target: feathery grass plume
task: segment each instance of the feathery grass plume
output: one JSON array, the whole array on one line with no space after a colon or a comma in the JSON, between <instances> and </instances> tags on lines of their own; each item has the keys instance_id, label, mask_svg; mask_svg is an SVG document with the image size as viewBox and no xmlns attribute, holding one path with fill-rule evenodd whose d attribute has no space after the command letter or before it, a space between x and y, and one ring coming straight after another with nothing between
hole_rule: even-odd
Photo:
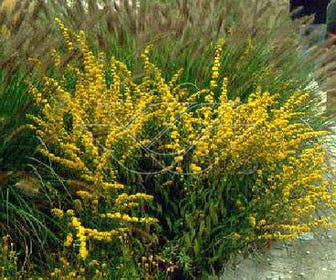
<instances>
[{"instance_id":1,"label":"feathery grass plume","mask_svg":"<svg viewBox=\"0 0 336 280\"><path fill-rule=\"evenodd\" d=\"M220 37L224 37L226 41L225 50L227 57L223 64L223 71L229 77L231 93L246 100L249 93L254 88L253 84L257 84L274 93L277 87L287 87L287 91L306 86L311 78L308 74L312 72L313 66L311 59L316 56L300 56L300 41L297 32L299 28L297 22L292 22L289 17L288 6L285 2L240 0L236 1L225 1L211 0L206 2L182 0L178 1L143 1L122 1L118 5L112 1L103 1L98 4L96 1L79 1L72 5L60 4L58 0L51 4L53 11L66 25L75 30L83 29L87 31L88 40L99 49L108 53L112 53L119 59L126 58L129 65L135 63L134 59L130 60L133 52L140 54L142 49L149 44L155 44L153 56L160 66L167 69L167 76L183 67L185 70L181 78L185 81L192 81L199 86L209 81L204 80L207 69L203 67L209 60L209 44L214 43ZM245 50L248 45L253 47L249 51Z\"/></svg>"},{"instance_id":2,"label":"feathery grass plume","mask_svg":"<svg viewBox=\"0 0 336 280\"><path fill-rule=\"evenodd\" d=\"M28 58L41 57L49 52L50 45L57 42L56 38L50 36L50 25L42 23L42 18L48 19L44 1L0 1L0 124L1 133L0 140L0 157L1 173L5 175L0 182L0 212L1 234L9 234L15 237L15 245L20 254L18 261L18 269L27 268L29 258L41 259L47 247L55 247L59 241L56 234L52 233L51 228L57 229L57 223L51 220L46 210L49 206L50 201L45 188L41 188L41 182L31 166L29 167L30 159L35 153L38 142L31 132L24 126L28 123L25 114L34 111L30 98L27 94L28 87L27 78L31 77L32 63L28 62Z\"/></svg>"},{"instance_id":3,"label":"feathery grass plume","mask_svg":"<svg viewBox=\"0 0 336 280\"><path fill-rule=\"evenodd\" d=\"M309 55L300 55L300 44L297 32L302 21L291 22L288 12L288 3L269 0L261 2L244 0L234 1L225 1L211 0L206 2L182 0L176 1L122 1L118 2L105 0L99 2L90 0L70 2L64 0L60 1L15 1L13 9L3 9L2 26L10 36L3 40L4 58L0 66L13 67L28 57L37 57L47 64L51 61L46 54L57 45L57 39L50 36L50 31L54 26L54 18L59 17L66 26L75 31L81 29L86 30L88 40L100 50L114 54L118 58L133 58L128 64L137 62L132 56L133 51L140 55L142 49L149 44L155 44L157 54L153 53L160 66L167 68L168 75L183 67L185 71L183 76L186 81L195 81L196 85L204 83L204 58L209 62L210 56L203 56L211 42L215 42L219 36L226 39L225 50L229 57L225 62L224 72L229 76L230 84L228 85L234 95L246 98L251 90L251 76L254 82L273 92L279 86L288 87L288 91L308 85L313 65L311 60L319 59L322 51L311 50ZM248 45L254 46L249 52L244 48ZM333 57L332 52L328 52L327 57ZM323 71L327 75L331 75L330 71Z\"/></svg>"},{"instance_id":4,"label":"feathery grass plume","mask_svg":"<svg viewBox=\"0 0 336 280\"><path fill-rule=\"evenodd\" d=\"M282 95L298 88L303 88L311 81L314 62L322 53L312 49L309 55L300 55L300 41L297 34L298 24L290 21L287 4L270 1L223 1L211 0L207 2L182 0L178 1L107 1L76 1L72 3L63 0L43 2L17 1L12 9L3 11L4 27L11 36L3 40L4 58L1 63L10 73L10 68L30 57L37 57L42 61L42 65L49 65L48 51L57 47L58 43L56 38L51 38L50 31L54 26L54 17L60 18L64 24L74 31L82 29L86 31L89 43L98 49L114 55L119 59L125 59L128 65L139 65L139 60L132 55L135 51L138 55L147 44L155 44L153 56L159 65L167 70L167 77L182 67L184 71L181 80L187 82L193 81L195 87L200 87L209 82L204 79L208 70L204 67L210 58L210 43L214 44L218 37L224 37L226 41L224 48L227 58L223 63L221 74L229 77L229 86L232 98L241 97L244 101L257 84L272 92L276 92L280 86L284 88ZM77 58L75 54L71 54L61 63L66 64L69 60ZM329 71L322 71L321 80L333 73ZM327 57L332 57L332 52L328 52ZM42 26L47 26L47 29L39 30Z\"/></svg>"},{"instance_id":5,"label":"feathery grass plume","mask_svg":"<svg viewBox=\"0 0 336 280\"><path fill-rule=\"evenodd\" d=\"M0 115L4 120L1 126L1 138L0 157L3 168L15 171L17 169L22 170L27 162L27 156L33 156L36 145L36 142L26 129L24 129L24 124L26 123L25 114L34 110L31 106L31 101L26 92L28 88L26 80L34 65L28 62L29 58L39 57L42 59L43 55L49 52L50 46L58 41L50 36L50 25L41 23L43 11L46 11L44 1L6 1L0 0L0 24L1 28L0 45Z\"/></svg>"}]
</instances>

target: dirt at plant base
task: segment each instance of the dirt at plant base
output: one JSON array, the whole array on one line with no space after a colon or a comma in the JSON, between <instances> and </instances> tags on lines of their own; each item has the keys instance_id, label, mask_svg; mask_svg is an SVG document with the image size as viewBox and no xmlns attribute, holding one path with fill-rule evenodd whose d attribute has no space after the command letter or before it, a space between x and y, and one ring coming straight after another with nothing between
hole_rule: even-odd
<instances>
[{"instance_id":1,"label":"dirt at plant base","mask_svg":"<svg viewBox=\"0 0 336 280\"><path fill-rule=\"evenodd\" d=\"M247 259L241 259L237 266L229 265L219 280L304 280L336 280L336 230L329 230L321 235L317 236L311 233L305 234L293 242L283 243L275 243L271 249L263 253L259 253Z\"/></svg>"}]
</instances>

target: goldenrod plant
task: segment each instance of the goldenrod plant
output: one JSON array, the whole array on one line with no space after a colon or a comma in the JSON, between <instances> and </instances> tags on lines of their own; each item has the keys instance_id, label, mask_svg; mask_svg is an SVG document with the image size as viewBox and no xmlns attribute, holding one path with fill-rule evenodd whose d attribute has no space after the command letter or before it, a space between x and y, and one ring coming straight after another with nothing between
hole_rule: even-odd
<instances>
[{"instance_id":1,"label":"goldenrod plant","mask_svg":"<svg viewBox=\"0 0 336 280\"><path fill-rule=\"evenodd\" d=\"M129 70L123 63L112 58L110 62L111 68L111 85L107 85L103 53L96 58L86 45L84 31L78 34L77 42L72 44L68 35L68 30L62 23L58 21L67 42L68 51L72 51L75 43L79 44L79 49L83 55L83 69L69 65L67 71L76 84L72 90L66 88L66 81L47 77L43 78L42 91L31 85L30 92L33 96L37 106L41 106L41 116L29 115L35 124L31 126L43 144L39 149L39 153L53 164L55 169L63 173L65 169L68 175L62 175L67 181L67 188L72 195L78 198L72 209L77 216L72 216L69 221L69 227L71 231L67 236L67 244L70 245L70 235L78 245L78 257L84 261L88 258L90 249L95 251L96 246L88 243L106 242L115 244L122 238L134 239L137 233L141 232L143 236L139 240L150 237L147 242L151 242L156 237L151 232L151 224L155 224L159 221L142 210L153 200L153 196L142 192L127 193L133 189L123 183L118 172L118 160L126 163L138 146L133 146L132 136L129 130L122 128L132 113L141 112L151 103L150 93L141 88L136 89L137 94L147 94L141 98L145 103L135 103L136 96L132 97L135 85L132 81ZM130 124L132 133L139 134L145 120L140 118L138 123ZM72 181L81 181L82 189L72 189ZM51 211L61 219L63 215L62 210L56 208ZM122 250L114 248L115 256ZM55 64L61 59L57 56Z\"/></svg>"},{"instance_id":2,"label":"goldenrod plant","mask_svg":"<svg viewBox=\"0 0 336 280\"><path fill-rule=\"evenodd\" d=\"M69 232L66 243L77 240L79 258L85 260L90 256L89 241L110 242L126 235L138 238L154 250L157 257L163 258L165 273L170 277L179 274L200 277L212 270L218 272L225 259L239 250L271 240L294 239L298 234L318 228L333 226L332 214L324 214L322 210L334 208L333 182L329 182L324 176L326 172L324 142L327 131L313 129L309 123L311 112L306 110L310 102L308 95L300 91L293 93L286 102L279 103L277 95L268 93L257 88L244 103L238 98L231 100L228 85L228 78L220 71L225 54L222 50L226 40L220 39L215 48L213 63L209 65L210 75L208 86L198 90L191 90L179 81L183 69L174 74L170 80L166 80L157 66L150 59L151 46L146 47L142 54L143 70L141 81L136 81L127 65L114 57L108 58L102 52L95 56L88 46L82 31L74 38L68 36L69 30L57 19L64 35L69 52L75 50L82 54L83 68L71 63L63 74L57 77L43 76L38 86L30 85L30 93L40 110L39 114L28 116L34 122L29 126L43 142L38 149L41 156L51 163L68 181L68 190L78 197L69 222ZM147 256L145 252L133 254L135 264ZM74 180L81 182L83 189L71 188ZM159 247L155 240L159 232L163 237ZM58 217L63 217L63 211L55 208L54 212ZM54 54L56 67L62 57ZM145 233L149 240L139 237L135 233ZM141 267L138 273L142 274L146 271ZM152 225L158 224L161 229Z\"/></svg>"},{"instance_id":3,"label":"goldenrod plant","mask_svg":"<svg viewBox=\"0 0 336 280\"><path fill-rule=\"evenodd\" d=\"M18 276L17 256L15 251L14 249L14 245L9 235L5 235L4 237L3 235L0 245L0 275L2 279L13 279L13 278Z\"/></svg>"},{"instance_id":4,"label":"goldenrod plant","mask_svg":"<svg viewBox=\"0 0 336 280\"><path fill-rule=\"evenodd\" d=\"M278 239L294 238L300 233L333 225L331 212L334 206L333 182L326 181L325 144L324 120L318 116L314 98L315 89L304 90L313 78L314 60L319 53L315 48L309 51L310 58L301 50L297 23L291 22L285 5L269 1L130 1L17 1L9 8L0 0L0 77L1 81L0 126L0 215L1 235L11 235L18 255L17 264L27 275L58 279L80 277L109 279L203 277L210 272L217 273L228 258L240 251L249 254L252 249ZM325 54L331 60L333 51Z\"/></svg>"}]
</instances>

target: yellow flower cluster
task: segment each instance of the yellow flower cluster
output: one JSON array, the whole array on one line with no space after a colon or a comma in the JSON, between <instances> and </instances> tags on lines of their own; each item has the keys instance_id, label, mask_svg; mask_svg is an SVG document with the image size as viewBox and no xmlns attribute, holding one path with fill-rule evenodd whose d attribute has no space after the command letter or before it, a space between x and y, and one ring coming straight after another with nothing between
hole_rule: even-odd
<instances>
[{"instance_id":1,"label":"yellow flower cluster","mask_svg":"<svg viewBox=\"0 0 336 280\"><path fill-rule=\"evenodd\" d=\"M31 88L31 92L41 109L41 117L31 117L35 131L45 144L40 153L55 162L78 173L78 177L91 189L77 191L77 196L94 201L110 198L114 208L108 213L99 214L99 218L106 218L121 222L145 224L157 223L157 219L150 217L137 217L125 211L142 201L153 200L152 196L142 193L117 195L120 189L128 189L118 181L120 170L131 172L138 159L149 158L154 165L163 172L155 177L161 179L168 173L195 176L194 187L222 174L250 174L251 178L255 178L254 184L248 191L250 199L248 207L241 202L237 207L240 211L250 211L246 216L249 226L259 233L258 238L286 238L320 225L332 225L328 215L321 217L315 215L316 207L335 207L334 196L329 190L329 183L325 178L323 139L327 132L313 130L305 121L306 115L297 110L305 104L309 96L299 91L282 104L277 104L277 96L259 89L244 103L238 99L228 100L228 80L219 78L223 41L218 42L212 68L210 88L193 91L177 84L182 69L172 77L170 81L166 81L161 72L149 59L150 46L146 48L142 56L144 63L143 75L140 81L134 82L131 72L124 63L113 57L107 63L102 53L95 57L86 44L84 32L80 32L76 39L83 56L83 68L70 67L77 83L72 91L68 89L55 79L46 78L43 89ZM72 225L80 242L80 254L83 259L87 258L86 240L88 236L101 240L109 240L121 229L115 228L108 232L85 229L77 218L72 217ZM233 240L241 239L240 232L232 235ZM218 93L214 94L214 89L220 89ZM106 62L109 70L105 71ZM261 214L260 209L267 209Z\"/></svg>"},{"instance_id":2,"label":"yellow flower cluster","mask_svg":"<svg viewBox=\"0 0 336 280\"><path fill-rule=\"evenodd\" d=\"M59 67L61 64L61 57L55 49L53 49L51 53L51 54L53 58L55 67Z\"/></svg>"},{"instance_id":3,"label":"yellow flower cluster","mask_svg":"<svg viewBox=\"0 0 336 280\"><path fill-rule=\"evenodd\" d=\"M219 77L219 71L221 67L221 65L220 60L222 56L222 52L224 43L224 39L220 39L217 44L215 56L214 61L214 63L211 70L212 70L211 74L210 89L213 89L217 87L218 86L217 82Z\"/></svg>"},{"instance_id":4,"label":"yellow flower cluster","mask_svg":"<svg viewBox=\"0 0 336 280\"><path fill-rule=\"evenodd\" d=\"M64 211L60 209L56 208L52 208L54 209L51 209L52 214L59 218L63 218L64 215Z\"/></svg>"},{"instance_id":5,"label":"yellow flower cluster","mask_svg":"<svg viewBox=\"0 0 336 280\"><path fill-rule=\"evenodd\" d=\"M103 231L99 231L96 229L90 229L86 228L86 231L87 235L96 240L101 241L111 242L112 241L112 237L119 235L121 231L119 230Z\"/></svg>"},{"instance_id":6,"label":"yellow flower cluster","mask_svg":"<svg viewBox=\"0 0 336 280\"><path fill-rule=\"evenodd\" d=\"M71 35L69 30L68 29L62 22L59 18L55 18L55 21L58 26L62 32L63 35L67 45L68 51L71 52L75 49L74 48L73 44L71 40Z\"/></svg>"},{"instance_id":7,"label":"yellow flower cluster","mask_svg":"<svg viewBox=\"0 0 336 280\"><path fill-rule=\"evenodd\" d=\"M125 193L118 195L117 191L125 188L118 180L115 173L116 167L115 162L127 160L142 143L134 143L135 136L141 131L146 119L140 118L129 123L131 114L141 115L153 99L144 91L145 85L136 85L132 80L132 75L124 63L112 58L110 64L112 84L108 86L108 82L106 78L104 54L99 54L97 58L86 44L85 34L81 31L73 41L70 32L60 20L56 19L65 39L69 52L73 52L75 42L83 55L83 67L81 68L69 64L67 71L72 74L77 82L73 91L66 88L64 77L56 78L45 77L42 88L31 86L30 91L36 103L41 109L41 117L29 116L35 124L31 127L44 143L39 150L42 155L66 169L70 169L73 174L78 174L76 180L69 180L69 191L73 185L75 194L82 200L75 203L75 211L80 211L89 205L93 215L98 214L98 201L101 199L116 207L116 211L127 211L145 201L152 200L152 196L141 193L130 195ZM123 229L117 228L107 231L99 231L95 229L88 229L81 225L81 221L71 213L71 225L76 231L76 239L79 243L79 254L82 259L87 259L88 251L86 247L87 238L91 238L101 241L111 241L112 237ZM121 213L121 220L136 222L139 226L157 221L153 218L140 218ZM56 66L61 63L61 59L57 51L51 50ZM68 235L64 243L68 248L73 242L73 235ZM62 217L64 213L59 209L53 209L53 213L58 217ZM72 183L80 181L81 185ZM162 90L165 87L162 81ZM79 185L84 187L78 190ZM148 81L146 87L150 86Z\"/></svg>"},{"instance_id":8,"label":"yellow flower cluster","mask_svg":"<svg viewBox=\"0 0 336 280\"><path fill-rule=\"evenodd\" d=\"M153 200L153 196L152 195L148 195L143 193L137 193L133 195L129 195L126 193L122 193L117 197L116 202L118 204L120 204L132 202L139 200L144 200L148 201Z\"/></svg>"},{"instance_id":9,"label":"yellow flower cluster","mask_svg":"<svg viewBox=\"0 0 336 280\"><path fill-rule=\"evenodd\" d=\"M104 214L101 214L102 219L103 218L114 219L120 221L129 222L142 223L147 224L156 223L159 221L155 218L149 217L137 218L139 217L132 217L126 214L116 213L108 213Z\"/></svg>"},{"instance_id":10,"label":"yellow flower cluster","mask_svg":"<svg viewBox=\"0 0 336 280\"><path fill-rule=\"evenodd\" d=\"M73 235L72 233L68 233L64 242L64 246L66 247L70 247L73 243Z\"/></svg>"},{"instance_id":11,"label":"yellow flower cluster","mask_svg":"<svg viewBox=\"0 0 336 280\"><path fill-rule=\"evenodd\" d=\"M81 224L81 223L77 217L72 217L71 223L72 227L76 230L77 239L79 243L79 257L84 260L88 257L88 252L86 244L87 241L86 230Z\"/></svg>"},{"instance_id":12,"label":"yellow flower cluster","mask_svg":"<svg viewBox=\"0 0 336 280\"><path fill-rule=\"evenodd\" d=\"M81 197L81 199L91 199L93 198L92 194L91 194L87 191L78 191L76 192L77 196Z\"/></svg>"},{"instance_id":13,"label":"yellow flower cluster","mask_svg":"<svg viewBox=\"0 0 336 280\"><path fill-rule=\"evenodd\" d=\"M17 253L15 250L15 246L10 236L11 235L4 235L0 240L0 278L3 279L11 279L16 276L16 277L20 278L23 276L18 273L17 269L18 265L17 260Z\"/></svg>"},{"instance_id":14,"label":"yellow flower cluster","mask_svg":"<svg viewBox=\"0 0 336 280\"><path fill-rule=\"evenodd\" d=\"M83 226L80 221L77 217L72 216L71 219L70 225L76 232L76 240L79 245L78 256L84 261L88 256L89 252L87 248L87 242L89 238L99 241L111 242L113 239L113 237L118 237L125 233L129 230L126 228L120 227L116 229L113 229L109 231L100 231L96 229L87 228ZM157 220L149 218L138 218L134 217L132 218L128 216L123 215L120 219L124 218L128 221L134 221L145 224L150 223L157 222ZM68 233L64 242L64 247L70 247L74 242L74 237L72 233ZM107 214L101 216L107 217L111 217Z\"/></svg>"}]
</instances>

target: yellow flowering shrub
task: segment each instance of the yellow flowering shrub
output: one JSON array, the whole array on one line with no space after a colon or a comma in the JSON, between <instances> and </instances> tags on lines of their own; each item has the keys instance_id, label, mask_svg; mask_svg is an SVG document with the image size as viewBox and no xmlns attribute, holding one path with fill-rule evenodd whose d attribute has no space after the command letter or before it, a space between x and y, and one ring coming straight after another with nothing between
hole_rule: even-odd
<instances>
[{"instance_id":1,"label":"yellow flowering shrub","mask_svg":"<svg viewBox=\"0 0 336 280\"><path fill-rule=\"evenodd\" d=\"M154 196L142 193L127 194L124 184L120 183L116 175L116 160L122 160L117 153L112 152L117 147L131 153L131 135L121 129L133 108L131 107L124 108L118 100L123 94L122 81L130 75L123 64L112 59L111 64L113 85L109 87L106 83L104 69L104 62L102 53L97 60L85 42L84 32L78 35L77 41L83 53L83 70L69 67L68 71L75 73L76 85L72 91L64 87L65 81L47 77L43 79L43 87L39 89L31 85L30 92L33 96L36 103L41 109L40 116L29 116L35 123L29 127L34 130L44 144L39 149L40 154L48 159L59 168L68 172L64 177L68 180L67 186L72 194L81 199L67 213L69 225L71 229L64 243L66 248L76 243L78 255L82 260L87 260L89 253L89 246L94 247L91 243L95 241L115 242L123 234L131 234L137 228L147 232L150 228L150 224L157 224L157 219L149 216L138 210L152 200ZM106 230L103 229L103 221L98 229L85 226L78 215L89 221L96 220L105 220ZM61 209L53 208L52 213L59 218L63 218L64 213ZM62 30L71 50L69 31L63 26ZM132 128L136 133L140 126L135 125ZM77 181L81 182L82 190L76 185ZM60 57L56 56L55 64L58 65ZM116 90L120 90L120 96L115 96ZM102 208L109 212L103 212ZM107 227L113 225L112 229Z\"/></svg>"},{"instance_id":2,"label":"yellow flowering shrub","mask_svg":"<svg viewBox=\"0 0 336 280\"><path fill-rule=\"evenodd\" d=\"M168 259L174 254L184 255L185 264L175 258L167 265L162 265L168 275L177 270L196 275L211 267L218 269L219 262L232 253L254 242L291 238L315 228L332 226L331 216L320 210L335 207L332 183L325 178L324 145L325 131L316 131L309 126L308 116L304 109L310 100L306 94L298 92L281 104L277 95L258 90L244 103L238 99L230 100L227 90L228 83L221 66L223 40L219 41L217 45L208 88L193 90L178 82L182 69L173 75L169 81L164 80L162 73L149 59L150 45L142 53L143 69L142 77L136 79L125 63L114 58L108 59L101 53L94 55L85 41L84 32L80 32L72 42L68 30L62 27L70 51L76 50L82 54L82 67L71 63L63 75L54 77L44 76L41 86L31 85L30 92L40 109L40 115L30 117L33 122L32 128L41 140L40 154L58 167L68 180L68 187L71 193L74 178L81 183L82 189L73 188L79 200L75 200L69 221L72 232L67 235L64 245L69 248L76 241L80 258L85 261L89 255L88 240L96 242L110 242L128 233L140 232L153 235L153 224L159 223L166 243L155 249L158 255L165 253ZM77 213L90 212L90 219L100 224L98 228L85 226ZM61 217L65 214L55 208L54 214ZM103 229L101 220L111 227ZM154 198L154 208L147 207ZM56 65L60 64L60 57L53 54L57 58Z\"/></svg>"},{"instance_id":3,"label":"yellow flowering shrub","mask_svg":"<svg viewBox=\"0 0 336 280\"><path fill-rule=\"evenodd\" d=\"M12 238L8 235L6 235L1 237L0 244L0 275L1 279L23 279L24 275L24 273L19 271L18 263L17 262L18 256L16 251L15 250L15 245Z\"/></svg>"}]
</instances>

